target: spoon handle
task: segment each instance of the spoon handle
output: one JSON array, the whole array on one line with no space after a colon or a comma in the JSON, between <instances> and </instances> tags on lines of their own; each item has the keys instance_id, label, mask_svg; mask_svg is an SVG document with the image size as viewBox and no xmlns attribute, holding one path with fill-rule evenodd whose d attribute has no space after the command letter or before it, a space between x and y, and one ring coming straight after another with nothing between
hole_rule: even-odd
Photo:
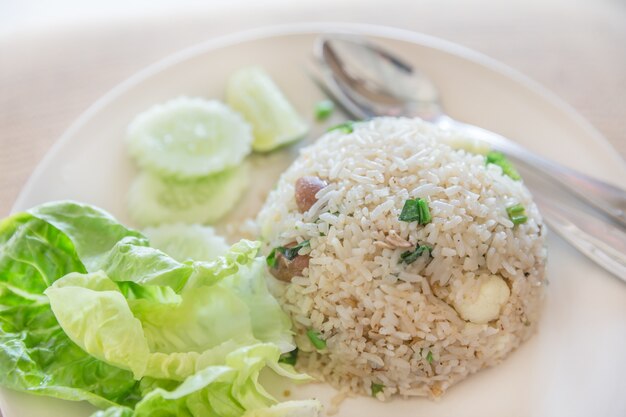
<instances>
[{"instance_id":1,"label":"spoon handle","mask_svg":"<svg viewBox=\"0 0 626 417\"><path fill-rule=\"evenodd\" d=\"M454 127L455 130L461 130L469 138L488 143L492 149L504 153L513 161L542 172L546 177L564 186L578 197L587 202L622 226L626 228L626 191L620 188L538 156L512 141L496 133L443 116L437 119L436 123L443 128Z\"/></svg>"},{"instance_id":2,"label":"spoon handle","mask_svg":"<svg viewBox=\"0 0 626 417\"><path fill-rule=\"evenodd\" d=\"M540 193L535 193L535 199L549 227L574 247L600 266L626 283L626 233L603 219L598 218L572 206L566 208L561 205L556 205L550 198L546 198Z\"/></svg>"},{"instance_id":3,"label":"spoon handle","mask_svg":"<svg viewBox=\"0 0 626 417\"><path fill-rule=\"evenodd\" d=\"M555 205L550 198L546 198L543 191L536 189L533 194L549 227L584 255L589 257L600 266L626 282L626 234L618 228L606 221L595 217L579 209L571 208L567 209L562 205ZM343 106L343 101L338 98L333 89L319 79L313 72L309 71L309 75L315 84L338 105L340 110L348 117L356 116L347 107ZM450 127L449 123L460 123L450 119L439 124L443 127ZM473 126L462 125L463 128L484 130ZM473 129L473 134L479 134ZM492 132L484 131L489 134Z\"/></svg>"}]
</instances>

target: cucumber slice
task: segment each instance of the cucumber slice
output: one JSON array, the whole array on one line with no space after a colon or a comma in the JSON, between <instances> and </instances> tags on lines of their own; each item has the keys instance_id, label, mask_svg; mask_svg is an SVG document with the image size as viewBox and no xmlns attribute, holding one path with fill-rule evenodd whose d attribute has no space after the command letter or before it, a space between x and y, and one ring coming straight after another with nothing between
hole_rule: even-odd
<instances>
[{"instance_id":1,"label":"cucumber slice","mask_svg":"<svg viewBox=\"0 0 626 417\"><path fill-rule=\"evenodd\" d=\"M265 152L295 141L303 137L308 132L308 127L271 78L259 67L250 67L239 70L230 76L227 85L226 95L228 105L242 114L247 121L252 125L254 140L252 146L255 151Z\"/></svg>"},{"instance_id":2,"label":"cucumber slice","mask_svg":"<svg viewBox=\"0 0 626 417\"><path fill-rule=\"evenodd\" d=\"M127 132L127 143L129 152L136 160L140 166L160 176L181 179L197 178L221 171L226 168L238 165L251 151L252 135L250 127L241 116L219 101L211 101L200 98L181 97L153 107L137 116L130 125Z\"/></svg>"},{"instance_id":3,"label":"cucumber slice","mask_svg":"<svg viewBox=\"0 0 626 417\"><path fill-rule=\"evenodd\" d=\"M211 261L227 253L229 246L226 241L222 236L217 235L212 227L195 224L172 223L159 226L146 228L143 232L148 238L151 246L164 252L180 262L186 261L190 259L197 261Z\"/></svg>"},{"instance_id":4,"label":"cucumber slice","mask_svg":"<svg viewBox=\"0 0 626 417\"><path fill-rule=\"evenodd\" d=\"M144 171L137 176L131 186L129 197L129 212L134 221L141 226L151 226L166 223L174 223L178 222L203 224L215 222L230 211L235 205L247 187L249 181L247 164L206 177L193 180L180 180L163 178Z\"/></svg>"}]
</instances>

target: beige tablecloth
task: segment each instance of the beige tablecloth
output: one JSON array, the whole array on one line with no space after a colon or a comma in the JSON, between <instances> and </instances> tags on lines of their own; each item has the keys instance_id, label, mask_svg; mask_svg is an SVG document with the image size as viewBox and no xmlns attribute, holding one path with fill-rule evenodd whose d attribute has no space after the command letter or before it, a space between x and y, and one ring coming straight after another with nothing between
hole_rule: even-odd
<instances>
[{"instance_id":1,"label":"beige tablecloth","mask_svg":"<svg viewBox=\"0 0 626 417\"><path fill-rule=\"evenodd\" d=\"M604 134L622 156L626 155L626 2L617 0L580 1L576 0L520 1L474 0L468 1L411 1L389 0L290 2L271 0L247 2L233 0L229 2L206 3L203 7L181 8L162 17L157 14L102 18L26 30L17 30L0 36L0 217L7 214L19 191L38 162L71 122L93 102L114 86L143 67L175 51L217 35L265 25L302 21L341 21L383 24L422 32L447 39L480 51L530 76L570 103Z\"/></svg>"}]
</instances>

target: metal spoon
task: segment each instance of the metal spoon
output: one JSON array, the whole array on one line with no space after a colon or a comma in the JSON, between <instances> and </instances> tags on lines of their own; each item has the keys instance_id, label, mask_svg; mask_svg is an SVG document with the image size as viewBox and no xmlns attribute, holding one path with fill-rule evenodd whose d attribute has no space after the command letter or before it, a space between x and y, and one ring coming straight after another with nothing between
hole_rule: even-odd
<instances>
[{"instance_id":1,"label":"metal spoon","mask_svg":"<svg viewBox=\"0 0 626 417\"><path fill-rule=\"evenodd\" d=\"M390 53L361 39L328 36L320 39L316 46L316 55L322 68L323 83L315 73L309 73L317 85L339 104L346 114L358 119L365 119L376 116L397 116L420 117L438 124L444 128L462 129L464 133L474 139L486 142L493 148L503 151L516 161L536 168L554 180L552 190L545 188L549 183L534 186L533 193L548 225L570 244L607 271L626 282L626 234L623 230L625 217L623 211L626 206L626 194L623 190L539 157L501 136L477 127L460 123L445 115L441 107L436 89L430 80ZM589 201L600 211L619 224L594 216L571 202L555 204L555 197L559 202L570 200ZM578 190L577 186L590 190L595 198L602 198L604 203L598 204ZM346 62L347 58L355 60L350 67ZM557 187L564 183L567 187ZM601 204L609 204L608 209ZM343 45L347 50L340 50ZM566 190L570 193L561 193Z\"/></svg>"},{"instance_id":2,"label":"metal spoon","mask_svg":"<svg viewBox=\"0 0 626 417\"><path fill-rule=\"evenodd\" d=\"M322 67L322 75L327 86L344 107L354 118L367 119L376 116L397 116L418 117L432 122L443 128L462 132L464 137L486 143L493 149L504 153L515 162L541 172L543 176L564 186L579 199L583 200L622 226L626 228L626 191L620 188L584 174L534 154L516 143L500 135L475 126L456 121L445 114L441 105L436 87L426 76L398 57L386 50L361 38L342 35L320 37L315 48L315 53Z\"/></svg>"}]
</instances>

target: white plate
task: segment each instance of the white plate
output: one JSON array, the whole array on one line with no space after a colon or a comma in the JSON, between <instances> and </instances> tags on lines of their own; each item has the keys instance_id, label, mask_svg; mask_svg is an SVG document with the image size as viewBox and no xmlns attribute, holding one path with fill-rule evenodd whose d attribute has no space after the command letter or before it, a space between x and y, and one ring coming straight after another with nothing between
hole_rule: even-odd
<instances>
[{"instance_id":1,"label":"white plate","mask_svg":"<svg viewBox=\"0 0 626 417\"><path fill-rule=\"evenodd\" d=\"M136 75L101 99L72 126L39 166L17 200L14 212L50 200L71 198L99 205L126 222L125 195L134 169L125 152L122 140L125 128L134 115L155 103L183 94L222 98L225 78L234 70L250 63L266 67L303 115L311 115L313 103L323 96L307 77L304 68L310 60L312 43L318 33L325 31L350 31L369 36L399 53L424 71L440 87L445 106L451 115L509 136L539 153L609 181L618 182L626 177L626 167L608 143L570 108L524 77L483 56L455 45L419 34L387 28L358 25L303 24L260 30L213 40L165 60ZM340 410L339 416L377 417L384 416L555 416L626 415L626 379L623 375L626 366L626 287L553 235L549 239L550 259L548 296L544 316L537 335L496 368L482 371L454 387L437 403L425 399L397 400L381 403L369 398L347 399ZM1 390L0 403L5 417L88 416L93 409L89 406ZM296 389L296 397L318 396L326 401L334 392L326 386L318 384Z\"/></svg>"}]
</instances>

